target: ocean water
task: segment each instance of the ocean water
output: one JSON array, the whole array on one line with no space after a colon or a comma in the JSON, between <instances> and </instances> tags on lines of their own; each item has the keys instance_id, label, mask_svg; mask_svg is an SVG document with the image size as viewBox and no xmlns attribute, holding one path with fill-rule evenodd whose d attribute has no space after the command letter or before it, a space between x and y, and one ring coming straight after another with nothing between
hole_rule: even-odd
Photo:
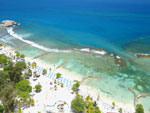
<instances>
[{"instance_id":1,"label":"ocean water","mask_svg":"<svg viewBox=\"0 0 150 113\"><path fill-rule=\"evenodd\" d=\"M150 53L150 0L121 0L123 1L115 0L46 0L37 0L39 1L31 0L21 1L17 0L9 1L8 0L2 1L0 0L0 20L11 19L20 23L20 26L16 26L13 30L21 40L9 35L6 29L0 29L0 41L9 45L15 48L22 53L32 58L42 53L46 50L51 51L51 53L40 58L44 62L57 65L68 60L68 64L62 67L73 72L79 76L83 76L91 74L94 75L101 75L105 77L99 80L91 79L86 81L85 84L100 92L100 95L104 95L111 99L124 103L133 102L133 95L128 89L129 86L134 88L137 93L150 93L150 59L137 58L133 55L136 53ZM103 56L92 53L88 53L76 51L74 50L76 49L80 50L84 48L91 48L99 52L101 47L109 52L107 53L114 53L118 55L126 62L126 66L122 67L117 65L114 58L110 54ZM146 113L150 113L150 108L149 104L150 98L149 97L142 99L138 102L143 103ZM24 46L28 41L34 42L34 46L30 46L20 49L17 48ZM43 50L39 49L40 47L44 48Z\"/></svg>"}]
</instances>

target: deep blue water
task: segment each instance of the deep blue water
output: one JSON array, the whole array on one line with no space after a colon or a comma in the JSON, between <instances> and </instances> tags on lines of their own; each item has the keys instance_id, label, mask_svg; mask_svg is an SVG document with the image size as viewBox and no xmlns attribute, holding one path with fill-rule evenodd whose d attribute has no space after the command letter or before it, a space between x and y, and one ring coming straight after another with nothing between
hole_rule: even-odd
<instances>
[{"instance_id":1,"label":"deep blue water","mask_svg":"<svg viewBox=\"0 0 150 113\"><path fill-rule=\"evenodd\" d=\"M114 47L118 49L118 48L122 49L128 42L145 36L149 36L150 32L150 0L122 0L124 1L116 0L56 0L37 0L39 1L31 0L22 1L16 0L10 1L6 0L4 1L0 1L1 6L0 9L0 20L6 19L10 19L18 21L21 25L19 28L18 32L32 33L34 34L32 37L28 37L29 40L37 41L35 42L40 43L40 39L61 44L59 46L67 48L73 46L86 46L103 47L110 50L115 51ZM44 46L49 46L48 44Z\"/></svg>"}]
</instances>

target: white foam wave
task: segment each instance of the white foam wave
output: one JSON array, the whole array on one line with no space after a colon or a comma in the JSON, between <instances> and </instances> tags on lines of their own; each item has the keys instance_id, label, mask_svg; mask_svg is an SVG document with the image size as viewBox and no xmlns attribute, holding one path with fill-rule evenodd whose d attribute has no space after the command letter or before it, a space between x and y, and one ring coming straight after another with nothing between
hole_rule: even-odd
<instances>
[{"instance_id":1,"label":"white foam wave","mask_svg":"<svg viewBox=\"0 0 150 113\"><path fill-rule=\"evenodd\" d=\"M20 40L32 46L41 50L43 50L49 52L60 52L69 53L73 51L70 50L64 50L54 49L50 49L36 43L28 40L23 39L22 37L17 35L13 30L13 27L8 27L7 30L8 33L15 38Z\"/></svg>"},{"instance_id":2,"label":"white foam wave","mask_svg":"<svg viewBox=\"0 0 150 113\"><path fill-rule=\"evenodd\" d=\"M74 48L74 50L67 50L53 49L47 48L34 42L27 40L24 39L16 33L14 32L13 27L8 27L7 30L8 33L15 38L20 40L32 46L41 50L43 50L49 52L58 52L56 53L61 52L66 53L70 53L74 51L79 52L85 52L94 53L99 55L103 55L107 54L107 52L103 50L99 50L98 52L98 50L90 49L91 48L86 48L78 49Z\"/></svg>"},{"instance_id":3,"label":"white foam wave","mask_svg":"<svg viewBox=\"0 0 150 113\"><path fill-rule=\"evenodd\" d=\"M101 50L97 51L99 50L95 50L88 48L84 48L80 49L80 51L85 52L93 53L101 55L103 55L107 54L107 52L103 50L99 51Z\"/></svg>"}]
</instances>

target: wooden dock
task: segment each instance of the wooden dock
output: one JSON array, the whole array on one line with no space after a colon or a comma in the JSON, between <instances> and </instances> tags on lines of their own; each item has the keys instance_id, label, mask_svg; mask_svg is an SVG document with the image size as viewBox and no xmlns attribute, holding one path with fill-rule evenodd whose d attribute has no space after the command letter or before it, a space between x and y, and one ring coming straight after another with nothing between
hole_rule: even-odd
<instances>
[{"instance_id":1,"label":"wooden dock","mask_svg":"<svg viewBox=\"0 0 150 113\"><path fill-rule=\"evenodd\" d=\"M66 61L56 67L56 69L57 69L69 63L67 62L69 61Z\"/></svg>"},{"instance_id":2,"label":"wooden dock","mask_svg":"<svg viewBox=\"0 0 150 113\"><path fill-rule=\"evenodd\" d=\"M84 76L80 82L80 84L83 84L84 81L90 78L99 78L99 79L104 77L101 76L89 75L86 76Z\"/></svg>"},{"instance_id":3,"label":"wooden dock","mask_svg":"<svg viewBox=\"0 0 150 113\"><path fill-rule=\"evenodd\" d=\"M30 46L30 44L26 44L22 46L15 49L18 50L23 49L29 46Z\"/></svg>"},{"instance_id":4,"label":"wooden dock","mask_svg":"<svg viewBox=\"0 0 150 113\"><path fill-rule=\"evenodd\" d=\"M43 53L33 58L34 59L36 59L44 56L50 53L51 52L47 52Z\"/></svg>"}]
</instances>

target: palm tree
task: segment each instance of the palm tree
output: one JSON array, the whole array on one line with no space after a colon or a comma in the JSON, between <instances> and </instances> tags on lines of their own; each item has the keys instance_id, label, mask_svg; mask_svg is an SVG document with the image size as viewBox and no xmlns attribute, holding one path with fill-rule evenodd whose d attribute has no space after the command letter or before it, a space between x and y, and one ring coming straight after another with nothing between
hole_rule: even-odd
<instances>
[{"instance_id":1,"label":"palm tree","mask_svg":"<svg viewBox=\"0 0 150 113\"><path fill-rule=\"evenodd\" d=\"M95 113L95 109L92 103L90 101L87 106L87 110L86 108L85 113Z\"/></svg>"},{"instance_id":2,"label":"palm tree","mask_svg":"<svg viewBox=\"0 0 150 113\"><path fill-rule=\"evenodd\" d=\"M28 62L28 66L31 66L31 64L32 63Z\"/></svg>"},{"instance_id":3,"label":"palm tree","mask_svg":"<svg viewBox=\"0 0 150 113\"><path fill-rule=\"evenodd\" d=\"M34 98L30 99L30 105L33 106L34 106L34 99L32 99Z\"/></svg>"},{"instance_id":4,"label":"palm tree","mask_svg":"<svg viewBox=\"0 0 150 113\"><path fill-rule=\"evenodd\" d=\"M87 103L88 102L92 102L93 99L88 95L85 99Z\"/></svg>"}]
</instances>

